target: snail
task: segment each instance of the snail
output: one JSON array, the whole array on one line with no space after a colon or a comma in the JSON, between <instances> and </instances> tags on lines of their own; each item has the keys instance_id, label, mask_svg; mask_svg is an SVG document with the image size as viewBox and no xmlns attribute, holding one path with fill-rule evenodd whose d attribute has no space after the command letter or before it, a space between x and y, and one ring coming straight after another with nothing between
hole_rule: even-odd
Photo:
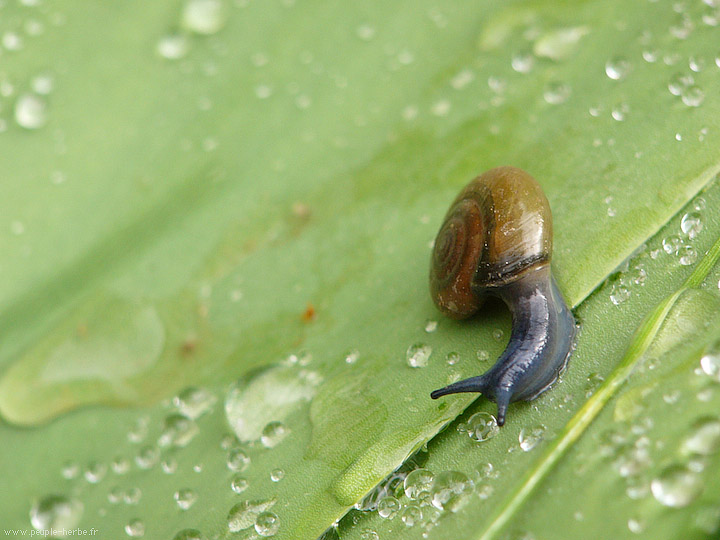
<instances>
[{"instance_id":1,"label":"snail","mask_svg":"<svg viewBox=\"0 0 720 540\"><path fill-rule=\"evenodd\" d=\"M505 422L509 402L534 399L554 383L565 366L571 351L576 328L574 319L551 273L552 221L549 204L538 182L523 170L512 167L499 167L486 172L469 183L460 193L451 206L436 238L431 261L430 284L431 295L437 307L447 316L457 319L464 319L476 313L487 295L497 296L505 302L512 314L512 331L508 345L494 366L482 375L459 381L431 393L433 400L452 393L479 392L497 403L497 422L501 427Z\"/></svg>"}]
</instances>

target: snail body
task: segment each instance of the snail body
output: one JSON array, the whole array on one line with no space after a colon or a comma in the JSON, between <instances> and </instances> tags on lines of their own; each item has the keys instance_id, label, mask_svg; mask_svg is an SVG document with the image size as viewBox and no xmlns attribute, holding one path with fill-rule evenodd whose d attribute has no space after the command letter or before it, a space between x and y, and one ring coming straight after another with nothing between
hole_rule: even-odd
<instances>
[{"instance_id":1,"label":"snail body","mask_svg":"<svg viewBox=\"0 0 720 540\"><path fill-rule=\"evenodd\" d=\"M476 313L487 296L497 296L507 304L512 314L512 331L508 345L494 366L482 375L462 380L431 393L433 400L451 393L480 392L498 404L497 423L503 426L509 402L521 400L532 400L544 391L556 380L569 358L575 333L575 321L563 298L551 273L550 263L552 250L552 221L549 204L539 184L526 172L514 167L500 167L485 172L467 185L451 205L435 241L430 272L430 293L438 309L451 318L464 319Z\"/></svg>"}]
</instances>

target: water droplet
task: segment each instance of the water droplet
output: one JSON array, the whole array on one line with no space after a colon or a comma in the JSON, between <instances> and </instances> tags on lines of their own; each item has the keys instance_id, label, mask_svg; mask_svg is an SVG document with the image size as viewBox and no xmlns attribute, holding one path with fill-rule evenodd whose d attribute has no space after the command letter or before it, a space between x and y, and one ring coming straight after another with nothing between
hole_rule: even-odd
<instances>
[{"instance_id":1,"label":"water droplet","mask_svg":"<svg viewBox=\"0 0 720 540\"><path fill-rule=\"evenodd\" d=\"M693 246L689 245L684 245L679 249L677 254L679 258L679 263L684 266L691 265L696 262L697 258L697 251Z\"/></svg>"},{"instance_id":2,"label":"water droplet","mask_svg":"<svg viewBox=\"0 0 720 540\"><path fill-rule=\"evenodd\" d=\"M642 52L642 56L645 61L649 63L653 63L657 61L658 59L659 54L657 50L656 50L649 49Z\"/></svg>"},{"instance_id":3,"label":"water droplet","mask_svg":"<svg viewBox=\"0 0 720 540\"><path fill-rule=\"evenodd\" d=\"M272 94L273 90L271 86L266 84L260 84L255 87L255 95L260 99L265 99L269 98Z\"/></svg>"},{"instance_id":4,"label":"water droplet","mask_svg":"<svg viewBox=\"0 0 720 540\"><path fill-rule=\"evenodd\" d=\"M429 345L421 343L416 343L409 347L406 352L406 360L408 365L413 368L422 368L427 366L432 352L432 348Z\"/></svg>"},{"instance_id":5,"label":"water droplet","mask_svg":"<svg viewBox=\"0 0 720 540\"><path fill-rule=\"evenodd\" d=\"M711 455L716 453L720 448L720 419L713 417L709 417L698 420L694 423L689 434L684 440L682 446L683 451L688 454Z\"/></svg>"},{"instance_id":6,"label":"water droplet","mask_svg":"<svg viewBox=\"0 0 720 540\"><path fill-rule=\"evenodd\" d=\"M346 364L355 364L359 358L360 356L360 352L356 349L352 349L345 354L345 360Z\"/></svg>"},{"instance_id":7,"label":"water droplet","mask_svg":"<svg viewBox=\"0 0 720 540\"><path fill-rule=\"evenodd\" d=\"M78 477L80 470L80 465L76 462L71 461L65 463L62 467L61 471L61 475L66 479L73 479Z\"/></svg>"},{"instance_id":8,"label":"water droplet","mask_svg":"<svg viewBox=\"0 0 720 540\"><path fill-rule=\"evenodd\" d=\"M174 493L173 497L178 507L182 510L187 510L192 507L195 502L196 502L198 497L196 493L190 489L185 488L179 490Z\"/></svg>"},{"instance_id":9,"label":"water droplet","mask_svg":"<svg viewBox=\"0 0 720 540\"><path fill-rule=\"evenodd\" d=\"M458 511L468 503L474 490L474 484L465 474L455 471L446 471L437 475L433 484L431 492L432 502L433 506L441 510L448 510L454 513Z\"/></svg>"},{"instance_id":10,"label":"water droplet","mask_svg":"<svg viewBox=\"0 0 720 540\"><path fill-rule=\"evenodd\" d=\"M436 331L438 326L438 321L434 320L427 320L424 328L426 333L432 333Z\"/></svg>"},{"instance_id":11,"label":"water droplet","mask_svg":"<svg viewBox=\"0 0 720 540\"><path fill-rule=\"evenodd\" d=\"M693 519L695 527L709 535L716 535L720 528L720 506L712 504L706 504L697 510Z\"/></svg>"},{"instance_id":12,"label":"water droplet","mask_svg":"<svg viewBox=\"0 0 720 540\"><path fill-rule=\"evenodd\" d=\"M564 83L555 81L547 84L543 92L543 96L546 102L553 105L563 104L569 97L571 93L571 89L570 86Z\"/></svg>"},{"instance_id":13,"label":"water droplet","mask_svg":"<svg viewBox=\"0 0 720 540\"><path fill-rule=\"evenodd\" d=\"M274 421L276 422L271 422L265 426L261 435L261 443L267 448L272 448L278 445L291 432L285 425L280 422Z\"/></svg>"},{"instance_id":14,"label":"water droplet","mask_svg":"<svg viewBox=\"0 0 720 540\"><path fill-rule=\"evenodd\" d=\"M23 41L20 35L15 32L8 31L3 34L2 39L2 43L3 47L9 51L17 51L23 48Z\"/></svg>"},{"instance_id":15,"label":"water droplet","mask_svg":"<svg viewBox=\"0 0 720 540\"><path fill-rule=\"evenodd\" d=\"M489 352L486 350L481 349L477 351L476 355L479 361L484 362L488 361L490 357Z\"/></svg>"},{"instance_id":16,"label":"water droplet","mask_svg":"<svg viewBox=\"0 0 720 540\"><path fill-rule=\"evenodd\" d=\"M703 372L714 380L720 382L720 343L716 343L706 350L700 361L701 368ZM720 283L718 285L720 289Z\"/></svg>"},{"instance_id":17,"label":"water droplet","mask_svg":"<svg viewBox=\"0 0 720 540\"><path fill-rule=\"evenodd\" d=\"M233 471L237 472L241 472L246 470L250 464L250 458L247 453L243 449L235 448L230 450L228 454L226 463L228 468Z\"/></svg>"},{"instance_id":18,"label":"water droplet","mask_svg":"<svg viewBox=\"0 0 720 540\"><path fill-rule=\"evenodd\" d=\"M151 446L142 447L134 459L138 467L142 469L149 469L156 465L159 460L160 454L159 450L155 447Z\"/></svg>"},{"instance_id":19,"label":"water droplet","mask_svg":"<svg viewBox=\"0 0 720 540\"><path fill-rule=\"evenodd\" d=\"M446 361L448 365L454 365L458 363L460 359L460 355L456 352L449 352L446 357Z\"/></svg>"},{"instance_id":20,"label":"water droplet","mask_svg":"<svg viewBox=\"0 0 720 540\"><path fill-rule=\"evenodd\" d=\"M663 239L662 243L664 251L668 254L673 255L677 255L679 250L683 245L682 239L677 235L672 235Z\"/></svg>"},{"instance_id":21,"label":"water droplet","mask_svg":"<svg viewBox=\"0 0 720 540\"><path fill-rule=\"evenodd\" d=\"M130 469L130 461L126 458L118 456L112 460L111 464L111 468L114 473L118 475L123 475L127 473Z\"/></svg>"},{"instance_id":22,"label":"water droplet","mask_svg":"<svg viewBox=\"0 0 720 540\"><path fill-rule=\"evenodd\" d=\"M499 329L494 329L492 333L493 338L497 341L501 341L503 338L504 334L503 330Z\"/></svg>"},{"instance_id":23,"label":"water droplet","mask_svg":"<svg viewBox=\"0 0 720 540\"><path fill-rule=\"evenodd\" d=\"M272 421L280 421L302 404L312 399L322 378L314 372L303 370L299 371L294 367L272 366L251 373L237 381L230 389L226 397L225 409L228 422L240 441L250 441L259 439L265 426Z\"/></svg>"},{"instance_id":24,"label":"water droplet","mask_svg":"<svg viewBox=\"0 0 720 540\"><path fill-rule=\"evenodd\" d=\"M52 529L74 529L79 523L83 513L83 507L82 502L59 495L49 495L35 502L30 511L30 520L31 524L37 531L41 531L45 534L51 534Z\"/></svg>"},{"instance_id":25,"label":"water droplet","mask_svg":"<svg viewBox=\"0 0 720 540\"><path fill-rule=\"evenodd\" d=\"M269 537L275 535L278 531L280 527L280 521L277 515L268 511L266 511L259 514L255 523L254 526L257 533L264 537Z\"/></svg>"},{"instance_id":26,"label":"water droplet","mask_svg":"<svg viewBox=\"0 0 720 540\"><path fill-rule=\"evenodd\" d=\"M382 518L387 519L392 519L396 516L399 511L401 507L399 500L392 496L387 496L379 500L377 508L378 513Z\"/></svg>"},{"instance_id":27,"label":"water droplet","mask_svg":"<svg viewBox=\"0 0 720 540\"><path fill-rule=\"evenodd\" d=\"M107 472L107 466L105 463L97 462L90 462L84 472L84 476L87 482L95 484L103 480Z\"/></svg>"},{"instance_id":28,"label":"water droplet","mask_svg":"<svg viewBox=\"0 0 720 540\"><path fill-rule=\"evenodd\" d=\"M681 223L681 228L684 233L688 235L688 237L692 239L698 236L698 234L702 231L703 227L703 223L700 214L697 212L690 212L685 214L682 218Z\"/></svg>"},{"instance_id":29,"label":"water droplet","mask_svg":"<svg viewBox=\"0 0 720 540\"><path fill-rule=\"evenodd\" d=\"M531 429L522 428L518 436L520 447L523 451L528 452L534 449L544 438L545 429L544 425Z\"/></svg>"},{"instance_id":30,"label":"water droplet","mask_svg":"<svg viewBox=\"0 0 720 540\"><path fill-rule=\"evenodd\" d=\"M610 295L610 299L614 305L618 305L630 298L631 294L630 290L624 283L620 282L613 283L612 289Z\"/></svg>"},{"instance_id":31,"label":"water droplet","mask_svg":"<svg viewBox=\"0 0 720 540\"><path fill-rule=\"evenodd\" d=\"M225 24L225 10L222 0L188 0L183 7L181 22L182 27L189 31L203 35L209 35L214 34L220 30Z\"/></svg>"},{"instance_id":32,"label":"water droplet","mask_svg":"<svg viewBox=\"0 0 720 540\"><path fill-rule=\"evenodd\" d=\"M140 537L144 536L145 532L145 525L143 521L139 519L133 519L127 523L124 528L127 535L131 537Z\"/></svg>"},{"instance_id":33,"label":"water droplet","mask_svg":"<svg viewBox=\"0 0 720 540\"><path fill-rule=\"evenodd\" d=\"M142 496L142 492L139 488L135 487L130 487L123 495L123 499L124 503L130 505L134 505L138 504Z\"/></svg>"},{"instance_id":34,"label":"water droplet","mask_svg":"<svg viewBox=\"0 0 720 540\"><path fill-rule=\"evenodd\" d=\"M512 69L519 73L529 73L532 69L534 65L535 60L533 55L529 52L522 52L514 55L511 60L511 65Z\"/></svg>"},{"instance_id":35,"label":"water droplet","mask_svg":"<svg viewBox=\"0 0 720 540\"><path fill-rule=\"evenodd\" d=\"M474 80L475 76L473 72L469 69L463 69L454 76L450 81L450 85L456 90L460 90L464 88Z\"/></svg>"},{"instance_id":36,"label":"water droplet","mask_svg":"<svg viewBox=\"0 0 720 540\"><path fill-rule=\"evenodd\" d=\"M410 472L404 480L403 488L406 496L413 500L418 500L423 493L430 493L434 479L433 473L429 470L420 468Z\"/></svg>"},{"instance_id":37,"label":"water droplet","mask_svg":"<svg viewBox=\"0 0 720 540\"><path fill-rule=\"evenodd\" d=\"M694 84L694 79L692 75L687 75L680 73L676 73L672 78L668 84L668 88L671 94L677 96L681 96L685 90L689 87Z\"/></svg>"},{"instance_id":38,"label":"water droplet","mask_svg":"<svg viewBox=\"0 0 720 540\"><path fill-rule=\"evenodd\" d=\"M468 419L466 426L466 431L470 438L477 442L487 441L496 435L499 431L496 419L492 414L485 412L477 412Z\"/></svg>"},{"instance_id":39,"label":"water droplet","mask_svg":"<svg viewBox=\"0 0 720 540\"><path fill-rule=\"evenodd\" d=\"M196 423L189 418L180 414L169 414L166 418L163 430L158 440L158 445L163 448L168 446L181 447L187 446L192 439L199 433L199 429Z\"/></svg>"},{"instance_id":40,"label":"water droplet","mask_svg":"<svg viewBox=\"0 0 720 540\"><path fill-rule=\"evenodd\" d=\"M606 62L605 67L605 73L610 79L617 80L625 79L629 72L631 67L630 61L623 57L614 57Z\"/></svg>"},{"instance_id":41,"label":"water droplet","mask_svg":"<svg viewBox=\"0 0 720 540\"><path fill-rule=\"evenodd\" d=\"M651 485L651 491L656 500L665 506L674 507L683 507L687 506L699 497L704 488L702 480L698 475L682 465L675 464L664 469L658 477L652 480Z\"/></svg>"},{"instance_id":42,"label":"water droplet","mask_svg":"<svg viewBox=\"0 0 720 540\"><path fill-rule=\"evenodd\" d=\"M682 91L681 98L684 104L691 107L699 107L703 102L705 97L705 93L699 86L695 85L691 85L686 88Z\"/></svg>"},{"instance_id":43,"label":"water droplet","mask_svg":"<svg viewBox=\"0 0 720 540\"><path fill-rule=\"evenodd\" d=\"M206 389L194 387L188 387L173 398L173 406L183 415L191 419L196 419L209 412L217 400L216 396Z\"/></svg>"},{"instance_id":44,"label":"water droplet","mask_svg":"<svg viewBox=\"0 0 720 540\"><path fill-rule=\"evenodd\" d=\"M572 55L581 39L590 32L589 27L577 27L561 28L543 34L534 42L533 51L536 56L547 58L557 61L565 60Z\"/></svg>"},{"instance_id":45,"label":"water droplet","mask_svg":"<svg viewBox=\"0 0 720 540\"><path fill-rule=\"evenodd\" d=\"M364 41L370 41L374 37L376 32L374 27L370 25L366 24L362 24L356 28L356 33L359 38Z\"/></svg>"},{"instance_id":46,"label":"water droplet","mask_svg":"<svg viewBox=\"0 0 720 540\"><path fill-rule=\"evenodd\" d=\"M248 488L249 484L248 480L244 476L237 475L232 478L231 484L231 488L234 492L238 494L243 492Z\"/></svg>"},{"instance_id":47,"label":"water droplet","mask_svg":"<svg viewBox=\"0 0 720 540\"><path fill-rule=\"evenodd\" d=\"M189 43L187 37L181 34L170 34L160 38L156 46L156 51L159 56L168 60L177 60L185 57L189 50Z\"/></svg>"},{"instance_id":48,"label":"water droplet","mask_svg":"<svg viewBox=\"0 0 720 540\"><path fill-rule=\"evenodd\" d=\"M178 467L177 461L173 458L169 458L161 461L161 468L165 474L174 474L177 470L177 465Z\"/></svg>"},{"instance_id":49,"label":"water droplet","mask_svg":"<svg viewBox=\"0 0 720 540\"><path fill-rule=\"evenodd\" d=\"M205 540L205 536L197 529L184 529L176 533L172 540Z\"/></svg>"},{"instance_id":50,"label":"water droplet","mask_svg":"<svg viewBox=\"0 0 720 540\"><path fill-rule=\"evenodd\" d=\"M259 515L266 511L275 504L275 499L265 501L259 500L249 501L245 501L238 503L232 507L228 514L227 521L228 527L231 532L238 532L254 526L257 520Z\"/></svg>"},{"instance_id":51,"label":"water droplet","mask_svg":"<svg viewBox=\"0 0 720 540\"><path fill-rule=\"evenodd\" d=\"M107 497L108 502L112 504L119 504L123 499L123 491L119 487L115 486L108 492Z\"/></svg>"},{"instance_id":52,"label":"water droplet","mask_svg":"<svg viewBox=\"0 0 720 540\"><path fill-rule=\"evenodd\" d=\"M645 524L640 520L636 518L630 518L627 523L628 528L632 533L637 534L641 534L645 528Z\"/></svg>"},{"instance_id":53,"label":"water droplet","mask_svg":"<svg viewBox=\"0 0 720 540\"><path fill-rule=\"evenodd\" d=\"M630 109L628 104L623 102L614 106L611 111L611 116L614 120L619 121L624 121L629 113Z\"/></svg>"},{"instance_id":54,"label":"water droplet","mask_svg":"<svg viewBox=\"0 0 720 540\"><path fill-rule=\"evenodd\" d=\"M43 73L38 75L32 79L31 83L31 87L33 91L37 94L42 95L47 95L51 93L53 89L54 85L54 81L52 75L47 73Z\"/></svg>"},{"instance_id":55,"label":"water droplet","mask_svg":"<svg viewBox=\"0 0 720 540\"><path fill-rule=\"evenodd\" d=\"M279 482L284 478L285 474L284 470L279 468L275 469L273 469L270 474L270 477L271 481L275 482Z\"/></svg>"},{"instance_id":56,"label":"water droplet","mask_svg":"<svg viewBox=\"0 0 720 540\"><path fill-rule=\"evenodd\" d=\"M15 104L14 115L16 121L18 125L26 129L38 129L44 126L47 121L47 112L45 102L38 96L31 94L23 94L17 100Z\"/></svg>"},{"instance_id":57,"label":"water droplet","mask_svg":"<svg viewBox=\"0 0 720 540\"><path fill-rule=\"evenodd\" d=\"M401 513L401 519L406 527L412 527L420 523L423 517L422 510L418 507L413 505L409 505L404 508Z\"/></svg>"}]
</instances>

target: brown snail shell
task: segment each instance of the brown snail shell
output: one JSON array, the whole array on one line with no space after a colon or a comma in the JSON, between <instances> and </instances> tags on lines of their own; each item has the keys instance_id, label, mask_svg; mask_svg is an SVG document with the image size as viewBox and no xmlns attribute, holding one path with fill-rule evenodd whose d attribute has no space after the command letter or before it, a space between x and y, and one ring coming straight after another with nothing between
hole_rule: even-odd
<instances>
[{"instance_id":1,"label":"brown snail shell","mask_svg":"<svg viewBox=\"0 0 720 540\"><path fill-rule=\"evenodd\" d=\"M528 173L513 167L499 167L485 172L467 185L453 202L438 233L433 250L430 277L431 296L439 309L448 316L457 319L467 318L476 313L487 295L499 296L509 306L513 317L513 329L508 347L492 369L483 375L455 383L432 393L433 398L456 392L481 392L498 403L498 424L503 425L508 402L533 399L551 385L567 362L575 332L575 323L551 274L550 267L552 248L552 219L549 204L540 186Z\"/></svg>"}]
</instances>

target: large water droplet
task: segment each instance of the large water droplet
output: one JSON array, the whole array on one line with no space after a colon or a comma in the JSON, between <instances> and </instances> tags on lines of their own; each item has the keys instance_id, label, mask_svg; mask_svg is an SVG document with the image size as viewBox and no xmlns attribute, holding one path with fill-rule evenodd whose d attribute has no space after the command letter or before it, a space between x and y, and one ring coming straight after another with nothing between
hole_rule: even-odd
<instances>
[{"instance_id":1,"label":"large water droplet","mask_svg":"<svg viewBox=\"0 0 720 540\"><path fill-rule=\"evenodd\" d=\"M425 493L430 493L434 480L434 476L432 472L426 469L421 468L410 472L404 481L404 492L407 497L413 500L417 500Z\"/></svg>"},{"instance_id":2,"label":"large water droplet","mask_svg":"<svg viewBox=\"0 0 720 540\"><path fill-rule=\"evenodd\" d=\"M259 439L265 426L274 421L283 421L287 415L299 406L313 398L322 379L316 373L285 366L271 366L252 373L242 378L231 387L227 395L225 403L226 418L240 441L250 441Z\"/></svg>"},{"instance_id":3,"label":"large water droplet","mask_svg":"<svg viewBox=\"0 0 720 540\"><path fill-rule=\"evenodd\" d=\"M674 507L683 507L687 506L699 497L703 490L704 486L701 477L684 466L676 464L665 468L658 477L652 480L651 485L651 490L655 499L665 506Z\"/></svg>"},{"instance_id":4,"label":"large water droplet","mask_svg":"<svg viewBox=\"0 0 720 540\"><path fill-rule=\"evenodd\" d=\"M413 368L422 368L428 365L429 358L432 352L432 347L426 344L418 343L410 346L406 352L406 360L408 365Z\"/></svg>"},{"instance_id":5,"label":"large water droplet","mask_svg":"<svg viewBox=\"0 0 720 540\"><path fill-rule=\"evenodd\" d=\"M405 526L409 528L414 526L420 523L423 517L423 513L421 509L417 506L413 505L407 505L402 511L400 516Z\"/></svg>"},{"instance_id":6,"label":"large water droplet","mask_svg":"<svg viewBox=\"0 0 720 540\"><path fill-rule=\"evenodd\" d=\"M477 442L481 442L486 441L495 436L499 431L496 419L492 414L485 412L478 412L469 418L466 425L466 431L470 438Z\"/></svg>"},{"instance_id":7,"label":"large water droplet","mask_svg":"<svg viewBox=\"0 0 720 540\"><path fill-rule=\"evenodd\" d=\"M277 515L266 510L258 515L254 526L257 533L264 537L269 537L274 535L279 531L280 525L280 521Z\"/></svg>"},{"instance_id":8,"label":"large water droplet","mask_svg":"<svg viewBox=\"0 0 720 540\"><path fill-rule=\"evenodd\" d=\"M32 507L30 511L30 520L32 525L36 530L49 535L54 530L73 530L79 523L83 513L83 504L77 500L58 495L51 495L43 498L36 502Z\"/></svg>"},{"instance_id":9,"label":"large water droplet","mask_svg":"<svg viewBox=\"0 0 720 540\"><path fill-rule=\"evenodd\" d=\"M544 438L545 430L545 426L541 426L530 429L522 428L519 434L519 441L520 447L523 451L528 452L535 448Z\"/></svg>"},{"instance_id":10,"label":"large water droplet","mask_svg":"<svg viewBox=\"0 0 720 540\"><path fill-rule=\"evenodd\" d=\"M401 507L399 500L392 496L386 496L378 502L377 509L378 513L382 518L387 519L392 519L396 516L399 511Z\"/></svg>"},{"instance_id":11,"label":"large water droplet","mask_svg":"<svg viewBox=\"0 0 720 540\"><path fill-rule=\"evenodd\" d=\"M455 471L446 471L437 475L433 484L431 492L431 501L433 506L441 510L448 510L452 512L457 512L467 504L474 489L473 483L465 474Z\"/></svg>"}]
</instances>

